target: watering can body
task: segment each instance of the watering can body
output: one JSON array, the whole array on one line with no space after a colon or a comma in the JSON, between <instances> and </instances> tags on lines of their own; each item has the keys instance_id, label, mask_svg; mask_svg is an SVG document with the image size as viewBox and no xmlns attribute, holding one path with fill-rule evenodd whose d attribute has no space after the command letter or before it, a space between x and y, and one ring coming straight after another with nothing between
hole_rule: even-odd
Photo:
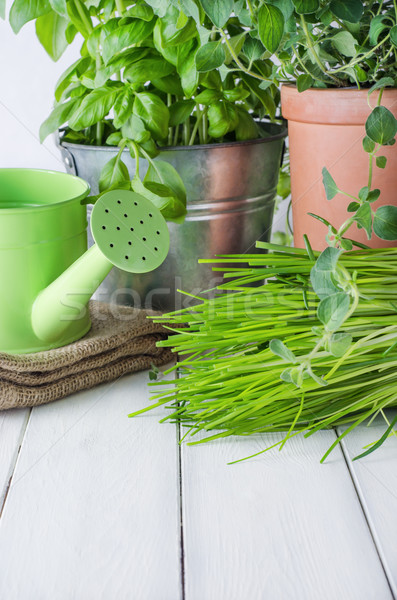
<instances>
[{"instance_id":1,"label":"watering can body","mask_svg":"<svg viewBox=\"0 0 397 600\"><path fill-rule=\"evenodd\" d=\"M89 185L80 178L63 173L26 169L0 169L0 352L27 353L47 350L68 344L82 337L90 328L88 300L115 264L128 272L141 273L156 269L164 260L169 250L169 231L160 210L144 197L127 190L113 190L101 196L97 201L92 212L91 228L95 244L87 251L85 199L89 192Z\"/></svg>"},{"instance_id":2,"label":"watering can body","mask_svg":"<svg viewBox=\"0 0 397 600\"><path fill-rule=\"evenodd\" d=\"M86 217L86 208L82 201L89 194L89 186L83 180L63 173L26 169L0 169L0 352L23 353L35 352L65 345L83 336L90 328L89 312L86 308L68 322L60 336L52 341L39 339L32 326L32 308L38 295L76 261L87 250Z\"/></svg>"}]
</instances>

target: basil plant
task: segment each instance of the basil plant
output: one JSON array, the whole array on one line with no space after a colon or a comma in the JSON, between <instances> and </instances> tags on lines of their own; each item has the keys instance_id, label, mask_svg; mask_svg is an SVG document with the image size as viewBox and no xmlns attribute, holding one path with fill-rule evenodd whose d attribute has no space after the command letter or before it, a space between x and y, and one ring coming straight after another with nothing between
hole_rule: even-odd
<instances>
[{"instance_id":1,"label":"basil plant","mask_svg":"<svg viewBox=\"0 0 397 600\"><path fill-rule=\"evenodd\" d=\"M248 34L245 20L230 10L222 23L222 32L218 31L219 18L196 0L14 0L9 13L9 22L16 34L27 21L35 20L37 38L53 60L57 60L69 44L78 40L81 44L80 58L65 71L56 84L54 109L40 128L41 141L59 128L63 133L63 140L79 144L119 146L119 153L104 166L99 183L100 193L116 188L132 189L150 199L162 212L166 219L178 222L183 220L186 210L186 191L180 176L170 164L161 160L153 161L162 147L254 139L265 135L258 122L265 117L275 118L279 99L277 84L261 86L256 74L242 73L232 66L237 57L266 76L271 75L273 66L264 47ZM122 157L126 149L136 161L136 174L131 181ZM149 168L143 179L138 172L140 156L149 161Z\"/></svg>"}]
</instances>

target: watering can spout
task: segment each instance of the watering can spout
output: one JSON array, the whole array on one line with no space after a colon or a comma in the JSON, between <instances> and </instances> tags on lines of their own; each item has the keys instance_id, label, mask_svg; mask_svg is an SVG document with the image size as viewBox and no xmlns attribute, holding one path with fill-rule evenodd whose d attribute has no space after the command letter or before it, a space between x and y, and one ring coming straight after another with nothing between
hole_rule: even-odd
<instances>
[{"instance_id":1,"label":"watering can spout","mask_svg":"<svg viewBox=\"0 0 397 600\"><path fill-rule=\"evenodd\" d=\"M39 293L33 304L32 311L32 327L36 336L43 342L52 343L59 340L72 323L85 317L89 300L95 291L114 266L133 273L143 273L156 269L164 260L169 250L169 232L165 221L159 210L149 201L140 195L124 190L117 190L105 194L98 199L92 211L91 228L95 244L52 283Z\"/></svg>"},{"instance_id":2,"label":"watering can spout","mask_svg":"<svg viewBox=\"0 0 397 600\"><path fill-rule=\"evenodd\" d=\"M86 313L89 300L97 288L112 269L113 265L101 252L96 244L95 244L62 274L38 295L32 307L32 324L34 332L41 341L51 343L61 338L65 331L70 327L71 323L84 317Z\"/></svg>"}]
</instances>

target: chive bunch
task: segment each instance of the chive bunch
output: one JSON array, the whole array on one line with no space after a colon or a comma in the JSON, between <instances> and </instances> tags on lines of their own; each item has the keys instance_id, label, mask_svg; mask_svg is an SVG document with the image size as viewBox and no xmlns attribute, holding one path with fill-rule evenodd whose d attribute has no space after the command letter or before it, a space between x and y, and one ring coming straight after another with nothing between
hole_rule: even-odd
<instances>
[{"instance_id":1,"label":"chive bunch","mask_svg":"<svg viewBox=\"0 0 397 600\"><path fill-rule=\"evenodd\" d=\"M156 318L176 333L158 345L172 347L179 357L178 369L181 375L175 381L154 383L163 387L153 398L154 403L144 411L165 404L170 411L166 419L186 425L193 436L200 431L208 432L203 442L231 435L247 435L268 432L288 431L281 445L301 431L310 436L320 429L351 423L324 455L323 461L340 440L363 421L373 418L387 407L397 406L397 248L358 250L342 254L339 262L352 273L359 291L359 302L354 312L342 326L341 331L350 334L353 340L349 349L339 358L324 350L317 353L313 360L312 369L327 383L323 387L308 377L300 388L279 378L287 364L269 349L270 340L281 339L297 357L304 357L316 343L316 327L320 325L316 313L319 300L310 285L310 272L319 253L310 256L306 250L258 242L258 247L270 251L257 254L219 257L215 269L224 272L225 282L217 290L215 297L199 299L198 305ZM381 441L385 440L393 426L393 421Z\"/></svg>"}]
</instances>

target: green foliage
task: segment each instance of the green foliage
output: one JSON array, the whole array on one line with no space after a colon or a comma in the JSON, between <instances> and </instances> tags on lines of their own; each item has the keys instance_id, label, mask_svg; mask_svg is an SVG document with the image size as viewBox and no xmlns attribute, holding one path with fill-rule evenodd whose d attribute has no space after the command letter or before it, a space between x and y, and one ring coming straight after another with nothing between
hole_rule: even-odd
<instances>
[{"instance_id":1,"label":"green foliage","mask_svg":"<svg viewBox=\"0 0 397 600\"><path fill-rule=\"evenodd\" d=\"M257 139L262 133L256 122L266 117L275 120L279 97L277 82L270 79L272 65L265 56L266 50L259 38L249 35L250 14L241 1L227 0L13 0L9 16L11 24L16 33L27 21L36 20L37 37L52 59L56 61L74 40L81 45L81 57L66 70L56 84L54 109L40 129L41 140L62 126L66 140L92 145L114 144L131 150L132 154L152 159L157 155L159 146L174 146ZM150 180L129 182L162 208L163 213L176 221L185 214L184 201L173 193L174 178L169 171L163 173L164 181ZM126 172L121 160L111 160L101 174L101 192L117 183L126 186ZM281 38L284 20L283 13L289 0L281 0L280 9L266 2L267 10L279 17L277 38ZM235 60L250 64L255 72L242 74L235 67ZM260 30L272 48L277 41L274 32ZM267 80L266 90L259 86L262 76ZM5 10L0 0L0 17Z\"/></svg>"}]
</instances>

